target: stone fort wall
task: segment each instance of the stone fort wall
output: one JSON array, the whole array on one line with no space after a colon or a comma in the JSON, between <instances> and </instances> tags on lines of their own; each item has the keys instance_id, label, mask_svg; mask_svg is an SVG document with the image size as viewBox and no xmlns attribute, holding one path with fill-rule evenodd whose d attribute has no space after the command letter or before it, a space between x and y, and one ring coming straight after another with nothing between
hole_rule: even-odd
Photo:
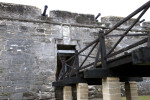
<instances>
[{"instance_id":1,"label":"stone fort wall","mask_svg":"<svg viewBox=\"0 0 150 100\"><path fill-rule=\"evenodd\" d=\"M103 27L106 31L115 23L121 19L118 17L106 17L102 18L101 23L97 23L94 18L94 15L90 15L80 14L62 11L50 11L50 17L45 17L41 16L41 10L35 7L23 5L0 3L0 63L0 100L6 99L15 100L31 100L29 99L37 100L41 99L46 100L55 100L55 95L54 88L51 84L57 78L55 77L57 68L57 45L75 45L77 50L79 50L84 47L98 37L98 31ZM144 22L143 26L137 25L131 33L139 32L143 33L150 28L150 22ZM131 20L117 30L112 33L113 34L120 33L133 21ZM117 38L111 38L107 44L107 48L111 47L116 39ZM129 41L124 40L123 44L119 47L123 47ZM86 62L89 63L94 61L90 59ZM84 57L80 57L81 61L82 61ZM83 53L86 54L89 49ZM93 56L95 55L95 52L92 52ZM99 91L97 88L93 91ZM93 95L96 96L96 94Z\"/></svg>"},{"instance_id":2,"label":"stone fort wall","mask_svg":"<svg viewBox=\"0 0 150 100\"><path fill-rule=\"evenodd\" d=\"M51 84L55 80L55 76L57 68L57 44L70 45L75 45L77 50L84 47L93 40L97 37L98 28L94 28L94 26L97 26L93 15L86 15L80 14L61 11L50 11L50 17L41 17L41 10L35 7L23 5L8 4L4 3L0 3L0 62L0 99L8 99L14 100L39 99L50 100L55 98L54 89Z\"/></svg>"}]
</instances>

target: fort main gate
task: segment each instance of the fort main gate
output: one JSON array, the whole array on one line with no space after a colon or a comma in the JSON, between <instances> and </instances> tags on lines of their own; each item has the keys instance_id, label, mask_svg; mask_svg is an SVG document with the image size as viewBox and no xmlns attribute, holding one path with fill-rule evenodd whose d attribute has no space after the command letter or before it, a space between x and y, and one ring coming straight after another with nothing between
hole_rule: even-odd
<instances>
[{"instance_id":1,"label":"fort main gate","mask_svg":"<svg viewBox=\"0 0 150 100\"><path fill-rule=\"evenodd\" d=\"M126 44L129 45L125 47L118 50L116 50L116 48L119 44L125 37L130 35L137 36L143 36L143 34L138 34L138 32L134 34L128 34L132 29L140 20L142 16L146 13L150 6L150 1L149 1L143 5L115 25L111 28L106 30L107 29L102 28L99 32L99 37L95 40L87 45L87 46L80 50L75 50L73 46L65 50L60 47L60 48L57 53L58 55L59 62L59 66L61 66L57 74L57 80L52 85L56 87L56 91L61 87L63 94L63 100L73 100L71 99L78 100L88 100L88 85L102 85L103 95L103 100L121 100L120 81L125 83L125 87L126 99L129 100L138 100L138 95L137 91L136 82L141 81L142 81L142 77L149 77L150 75L150 31L145 31L147 37L143 39L132 44ZM117 42L113 45L111 49L107 50L106 47L106 36L108 39L112 32L113 31L133 17L138 14L139 14L137 18L126 30L123 34L118 37L120 37ZM86 60L89 58L95 59L94 62L85 65ZM80 59L80 55L85 57L83 61L81 63ZM97 52L95 57L91 56L92 51L93 52ZM86 54L83 53L90 48L89 52ZM138 45L141 45L144 44L144 45L145 46L141 47ZM93 51L96 47L98 51ZM74 89L78 93L74 94Z\"/></svg>"}]
</instances>

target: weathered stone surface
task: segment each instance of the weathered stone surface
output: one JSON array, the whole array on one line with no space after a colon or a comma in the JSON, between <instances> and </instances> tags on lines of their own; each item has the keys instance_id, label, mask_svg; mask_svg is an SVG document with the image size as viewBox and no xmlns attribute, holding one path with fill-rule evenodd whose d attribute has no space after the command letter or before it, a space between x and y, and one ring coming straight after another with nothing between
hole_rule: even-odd
<instances>
[{"instance_id":1,"label":"weathered stone surface","mask_svg":"<svg viewBox=\"0 0 150 100\"><path fill-rule=\"evenodd\" d=\"M107 24L109 26L113 26L119 22L119 21L123 20L124 17L112 16L108 16L106 17L102 17L101 20L104 24L105 22L107 27ZM122 25L122 26L126 27L124 26L128 26L132 24L136 19L133 19L133 18L129 20ZM136 26L140 26L140 25L139 21L136 25Z\"/></svg>"},{"instance_id":2,"label":"weathered stone surface","mask_svg":"<svg viewBox=\"0 0 150 100\"><path fill-rule=\"evenodd\" d=\"M87 15L83 14L73 13L65 11L53 10L54 11L50 11L50 17L55 18L56 20L56 17L58 21L64 23L71 23L86 24L95 24L95 22L94 15L90 15L90 14Z\"/></svg>"},{"instance_id":3,"label":"weathered stone surface","mask_svg":"<svg viewBox=\"0 0 150 100\"><path fill-rule=\"evenodd\" d=\"M119 78L115 77L106 77L108 78L103 78L102 81L103 95L103 100L121 100L121 92Z\"/></svg>"},{"instance_id":4,"label":"weathered stone surface","mask_svg":"<svg viewBox=\"0 0 150 100\"><path fill-rule=\"evenodd\" d=\"M99 25L97 25L93 15L87 15L74 13L63 11L50 11L50 17L45 17L41 16L41 10L35 7L23 5L0 3L0 54L0 92L4 95L0 95L0 99L21 100L37 100L41 99L46 100L54 100L56 97L56 100L62 100L62 88L55 88L50 85L56 79L57 61L57 45L72 45L76 46L76 49L79 50L86 46L98 37L98 32L101 28L94 28ZM110 27L123 18L115 18L107 17L102 19L102 23L105 24L105 27ZM89 89L89 97L101 97L101 88L95 86ZM127 44L131 43L143 38L134 38L126 37L123 41L117 48L117 50L123 47L127 46ZM107 51L114 45L118 38L113 38L107 39L106 37ZM143 28L138 23L134 29L143 30L148 30L149 23L143 23ZM120 27L122 28L126 28L135 20L133 19ZM125 31L119 30L115 30L112 34L120 34ZM95 61L91 58L87 58L86 64ZM91 56L95 56L97 49L94 49ZM87 54L91 47L82 53ZM80 57L80 64L85 57ZM129 33L135 33L134 31Z\"/></svg>"},{"instance_id":5,"label":"weathered stone surface","mask_svg":"<svg viewBox=\"0 0 150 100\"><path fill-rule=\"evenodd\" d=\"M145 28L147 28L145 29L149 31L150 31L150 25L150 21L146 22L143 22L142 26ZM148 29L149 29L149 30L148 30Z\"/></svg>"},{"instance_id":6,"label":"weathered stone surface","mask_svg":"<svg viewBox=\"0 0 150 100\"><path fill-rule=\"evenodd\" d=\"M77 89L77 100L88 100L88 84L86 83L78 83L76 87Z\"/></svg>"},{"instance_id":7,"label":"weathered stone surface","mask_svg":"<svg viewBox=\"0 0 150 100\"><path fill-rule=\"evenodd\" d=\"M61 24L61 23L82 24L86 24L95 25L94 15L89 15L79 14L61 11L52 11L50 17L41 17L40 9L31 6L0 3L1 13L0 18L1 16L0 23L0 58L4 58L0 60L0 72L1 77L0 80L2 81L1 86L4 87L9 86L4 90L2 89L3 92L8 93L4 98L15 99L24 99L22 100L31 99L55 99L54 89L51 85L52 82L56 80L55 75L57 67L57 44L70 45L76 45L77 50L78 49L84 46L91 41L95 39L95 34L99 29L85 27L81 27L79 32L78 27L74 26L70 26ZM89 35L89 31L93 32ZM50 24L53 23L59 23L57 24ZM88 35L90 37L84 37ZM81 36L83 38L78 38ZM57 95L56 98L57 100Z\"/></svg>"},{"instance_id":8,"label":"weathered stone surface","mask_svg":"<svg viewBox=\"0 0 150 100\"><path fill-rule=\"evenodd\" d=\"M64 86L63 89L63 100L72 100L72 87L70 86Z\"/></svg>"},{"instance_id":9,"label":"weathered stone surface","mask_svg":"<svg viewBox=\"0 0 150 100\"><path fill-rule=\"evenodd\" d=\"M138 100L138 95L137 86L136 82L126 82L125 85L125 89L126 93L125 91L126 95L126 99L129 100Z\"/></svg>"},{"instance_id":10,"label":"weathered stone surface","mask_svg":"<svg viewBox=\"0 0 150 100\"><path fill-rule=\"evenodd\" d=\"M0 17L4 17L13 18L17 19L18 18L33 19L40 15L41 12L40 9L39 9L35 7L24 5L11 4L5 3L0 3L0 10L1 14Z\"/></svg>"}]
</instances>

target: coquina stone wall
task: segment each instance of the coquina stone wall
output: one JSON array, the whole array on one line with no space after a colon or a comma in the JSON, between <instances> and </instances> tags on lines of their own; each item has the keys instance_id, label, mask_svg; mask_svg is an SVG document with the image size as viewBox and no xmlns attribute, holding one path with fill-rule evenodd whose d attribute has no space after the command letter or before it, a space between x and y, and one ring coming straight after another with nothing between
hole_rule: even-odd
<instances>
[{"instance_id":1,"label":"coquina stone wall","mask_svg":"<svg viewBox=\"0 0 150 100\"><path fill-rule=\"evenodd\" d=\"M108 17L102 18L101 23L97 23L94 18L94 15L90 15L80 14L62 11L50 11L49 17L45 17L41 16L41 10L35 7L23 5L0 3L0 100L37 100L41 99L46 100L53 100L57 99L55 96L54 87L52 87L52 82L56 80L57 62L57 45L74 45L78 51L79 50L84 47L90 43L98 37L98 31L103 28L107 31L107 29L113 26L116 22L121 19L117 17ZM150 24L149 22L144 22L143 26L137 25L132 33L138 32L143 33L143 30L149 30ZM90 90L94 92L89 92L90 97L100 97L100 92L96 92L101 90L97 88L98 87L94 88L90 86ZM113 34L117 33L118 34L122 33L125 28L133 21L131 20L117 30L112 33ZM107 48L112 47L117 38L111 38L106 40L107 42ZM130 37L124 39L124 43L119 46L123 47L127 45L129 41L127 41ZM86 64L91 62L94 60L89 58ZM96 49L95 49L91 56L95 56ZM90 49L90 48L86 51L82 53L86 54ZM80 61L82 61L84 57L80 57ZM132 37L131 41L134 41Z\"/></svg>"},{"instance_id":2,"label":"coquina stone wall","mask_svg":"<svg viewBox=\"0 0 150 100\"><path fill-rule=\"evenodd\" d=\"M93 15L88 15L73 13L62 11L50 11L50 17L45 17L41 16L41 10L35 7L23 5L0 3L0 62L0 100L6 99L15 100L36 100L40 99L47 100L54 100L55 96L54 89L52 86L52 82L55 81L55 76L57 68L57 45L61 44L64 45L75 45L77 50L84 47L98 36L97 33L99 29L94 27L97 26Z\"/></svg>"}]
</instances>

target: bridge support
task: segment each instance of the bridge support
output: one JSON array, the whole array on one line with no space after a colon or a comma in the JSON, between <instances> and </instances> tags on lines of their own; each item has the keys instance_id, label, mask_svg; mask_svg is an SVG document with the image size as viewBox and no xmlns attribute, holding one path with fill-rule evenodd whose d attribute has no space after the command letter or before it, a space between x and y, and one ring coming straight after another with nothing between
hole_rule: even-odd
<instances>
[{"instance_id":1,"label":"bridge support","mask_svg":"<svg viewBox=\"0 0 150 100\"><path fill-rule=\"evenodd\" d=\"M77 86L77 100L88 100L88 84L86 83L78 83Z\"/></svg>"},{"instance_id":2,"label":"bridge support","mask_svg":"<svg viewBox=\"0 0 150 100\"><path fill-rule=\"evenodd\" d=\"M64 86L63 91L63 100L72 100L72 87L70 86Z\"/></svg>"},{"instance_id":3,"label":"bridge support","mask_svg":"<svg viewBox=\"0 0 150 100\"><path fill-rule=\"evenodd\" d=\"M125 86L126 100L138 100L138 97L137 86L136 82L127 82L126 81Z\"/></svg>"},{"instance_id":4,"label":"bridge support","mask_svg":"<svg viewBox=\"0 0 150 100\"><path fill-rule=\"evenodd\" d=\"M103 100L122 100L121 95L120 82L119 78L113 77L106 77L108 78L103 78L102 80L103 94Z\"/></svg>"}]
</instances>

